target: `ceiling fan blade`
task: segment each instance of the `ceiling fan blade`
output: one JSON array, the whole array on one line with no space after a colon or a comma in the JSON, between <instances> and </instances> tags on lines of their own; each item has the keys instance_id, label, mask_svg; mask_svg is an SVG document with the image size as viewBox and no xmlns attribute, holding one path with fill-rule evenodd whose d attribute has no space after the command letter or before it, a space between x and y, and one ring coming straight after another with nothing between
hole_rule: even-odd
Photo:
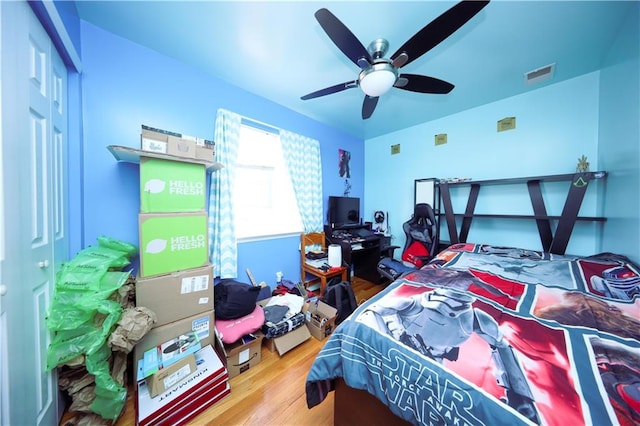
<instances>
[{"instance_id":1,"label":"ceiling fan blade","mask_svg":"<svg viewBox=\"0 0 640 426\"><path fill-rule=\"evenodd\" d=\"M445 12L424 27L396 51L391 57L392 61L405 52L408 58L402 65L405 65L417 59L443 41L466 23L485 7L490 1L470 0L468 1L462 1Z\"/></svg>"},{"instance_id":2,"label":"ceiling fan blade","mask_svg":"<svg viewBox=\"0 0 640 426\"><path fill-rule=\"evenodd\" d=\"M405 90L422 93L439 94L448 94L455 86L448 82L435 78L422 75L410 74L401 74L398 79L394 87Z\"/></svg>"},{"instance_id":3,"label":"ceiling fan blade","mask_svg":"<svg viewBox=\"0 0 640 426\"><path fill-rule=\"evenodd\" d=\"M367 68L373 60L368 51L349 29L336 17L328 9L322 8L315 13L316 18L329 37L340 50L356 65L363 69Z\"/></svg>"},{"instance_id":4,"label":"ceiling fan blade","mask_svg":"<svg viewBox=\"0 0 640 426\"><path fill-rule=\"evenodd\" d=\"M342 83L322 89L308 94L301 97L302 100L307 100L327 95L339 92L348 89L353 88L358 86L357 80L348 82Z\"/></svg>"},{"instance_id":5,"label":"ceiling fan blade","mask_svg":"<svg viewBox=\"0 0 640 426\"><path fill-rule=\"evenodd\" d=\"M377 105L379 98L380 97L370 97L372 96L365 95L362 108L362 119L366 119L370 118L374 111Z\"/></svg>"}]
</instances>

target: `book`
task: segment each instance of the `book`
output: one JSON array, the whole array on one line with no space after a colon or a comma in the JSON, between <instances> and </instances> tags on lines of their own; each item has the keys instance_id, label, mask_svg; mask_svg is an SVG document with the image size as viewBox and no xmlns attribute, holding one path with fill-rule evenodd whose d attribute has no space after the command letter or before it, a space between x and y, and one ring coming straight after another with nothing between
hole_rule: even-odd
<instances>
[{"instance_id":1,"label":"book","mask_svg":"<svg viewBox=\"0 0 640 426\"><path fill-rule=\"evenodd\" d=\"M216 389L224 394L225 389L220 389L220 385L228 382L228 373L220 358L211 345L207 345L195 353L197 370L154 398L150 396L146 380L137 381L136 409L137 413L137 424L141 426L156 424L174 413L179 412L186 416L188 414L183 407L191 400L206 394L211 398L218 397L212 389Z\"/></svg>"}]
</instances>

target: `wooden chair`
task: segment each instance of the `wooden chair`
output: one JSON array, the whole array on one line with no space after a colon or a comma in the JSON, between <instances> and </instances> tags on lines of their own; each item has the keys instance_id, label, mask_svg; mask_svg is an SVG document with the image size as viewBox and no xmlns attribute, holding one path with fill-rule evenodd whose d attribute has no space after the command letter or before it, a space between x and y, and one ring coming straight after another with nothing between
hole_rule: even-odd
<instances>
[{"instance_id":1,"label":"wooden chair","mask_svg":"<svg viewBox=\"0 0 640 426\"><path fill-rule=\"evenodd\" d=\"M300 246L301 260L301 281L306 289L308 283L315 281L319 279L320 283L320 298L324 295L325 289L327 284L327 280L335 276L341 276L342 281L346 281L348 268L344 266L331 268L326 271L307 263L306 253L312 250L322 251L326 256L327 252L326 241L324 231L315 233L301 234L301 242ZM307 273L316 277L309 282L305 281Z\"/></svg>"}]
</instances>

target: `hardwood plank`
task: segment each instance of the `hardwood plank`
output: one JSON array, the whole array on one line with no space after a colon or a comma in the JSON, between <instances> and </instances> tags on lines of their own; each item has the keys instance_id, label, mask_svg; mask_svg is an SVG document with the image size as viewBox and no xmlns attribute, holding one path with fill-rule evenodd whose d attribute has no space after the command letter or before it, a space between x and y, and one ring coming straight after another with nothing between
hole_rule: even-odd
<instances>
[{"instance_id":1,"label":"hardwood plank","mask_svg":"<svg viewBox=\"0 0 640 426\"><path fill-rule=\"evenodd\" d=\"M305 384L307 373L317 354L325 342L312 338L280 357L277 352L271 352L263 346L261 354L261 362L249 370L229 380L231 394L192 420L188 425L196 426L212 424L219 425L297 425L301 424L324 425L333 425L333 417L334 395L332 391L325 401L312 409L308 409L306 403ZM358 302L371 298L380 291L385 288L385 284L377 284L355 277L351 281ZM135 403L135 391L132 385L128 391L128 396L124 411L115 424L117 426L127 426L136 424ZM61 420L61 425L74 424L79 420L80 414L66 411Z\"/></svg>"}]
</instances>

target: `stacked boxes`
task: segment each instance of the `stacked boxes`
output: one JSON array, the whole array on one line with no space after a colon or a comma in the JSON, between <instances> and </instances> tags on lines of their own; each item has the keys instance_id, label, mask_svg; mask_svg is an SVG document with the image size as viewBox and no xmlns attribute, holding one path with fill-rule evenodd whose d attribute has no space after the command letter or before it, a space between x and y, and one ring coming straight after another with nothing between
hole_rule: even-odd
<instances>
[{"instance_id":1,"label":"stacked boxes","mask_svg":"<svg viewBox=\"0 0 640 426\"><path fill-rule=\"evenodd\" d=\"M202 347L215 343L214 317L213 310L161 325L157 325L148 332L136 345L134 349L134 358L138 365L140 361L144 359L145 352L151 349L159 347L183 334L193 331L197 334Z\"/></svg>"},{"instance_id":2,"label":"stacked boxes","mask_svg":"<svg viewBox=\"0 0 640 426\"><path fill-rule=\"evenodd\" d=\"M183 212L203 212L205 208L206 194L206 178L202 165L178 161L167 161L143 156L141 160L140 179L140 197L141 201L140 212L145 213L169 213L178 211Z\"/></svg>"},{"instance_id":3,"label":"stacked boxes","mask_svg":"<svg viewBox=\"0 0 640 426\"><path fill-rule=\"evenodd\" d=\"M176 156L176 161L140 156L140 195L139 230L140 264L136 287L136 305L146 307L155 312L158 319L154 326L134 348L134 358L137 364L152 349L161 347L179 336L195 333L202 349L214 343L214 276L213 269L208 260L208 220L206 210L206 168L204 164L191 161L197 159L196 141L183 138L180 134L162 131L143 126L141 138L143 150L168 154ZM163 387L155 386L162 378L153 376L167 373L160 370L147 379L147 386L152 395L163 392ZM183 371L194 369L192 363L184 362ZM210 155L209 162L213 159L213 144L206 148ZM177 380L182 377L178 374L173 375Z\"/></svg>"},{"instance_id":4,"label":"stacked boxes","mask_svg":"<svg viewBox=\"0 0 640 426\"><path fill-rule=\"evenodd\" d=\"M213 311L214 305L212 294L213 282L212 269L209 265L195 268L154 277L138 279L136 289L137 301L155 313L157 318L156 326L160 326L203 313Z\"/></svg>"},{"instance_id":5,"label":"stacked boxes","mask_svg":"<svg viewBox=\"0 0 640 426\"><path fill-rule=\"evenodd\" d=\"M139 274L141 278L146 278L208 265L208 249L207 216L205 212L199 213L139 213L140 270Z\"/></svg>"},{"instance_id":6,"label":"stacked boxes","mask_svg":"<svg viewBox=\"0 0 640 426\"><path fill-rule=\"evenodd\" d=\"M230 393L230 389L227 372L221 360L210 344L187 357L195 359L195 371L184 378L175 373L165 378L165 383L160 384L159 393L155 398L151 394L151 387L160 383L150 381L137 381L137 399L136 403L137 425L142 426L177 424L186 424L189 420L216 403ZM174 386L166 386L169 379ZM194 365L187 362L188 367L193 369Z\"/></svg>"},{"instance_id":7,"label":"stacked boxes","mask_svg":"<svg viewBox=\"0 0 640 426\"><path fill-rule=\"evenodd\" d=\"M203 160L209 162L213 162L215 158L214 142L207 140L195 137L142 125L141 140L141 150L150 152L170 155L187 159L192 159Z\"/></svg>"}]
</instances>

